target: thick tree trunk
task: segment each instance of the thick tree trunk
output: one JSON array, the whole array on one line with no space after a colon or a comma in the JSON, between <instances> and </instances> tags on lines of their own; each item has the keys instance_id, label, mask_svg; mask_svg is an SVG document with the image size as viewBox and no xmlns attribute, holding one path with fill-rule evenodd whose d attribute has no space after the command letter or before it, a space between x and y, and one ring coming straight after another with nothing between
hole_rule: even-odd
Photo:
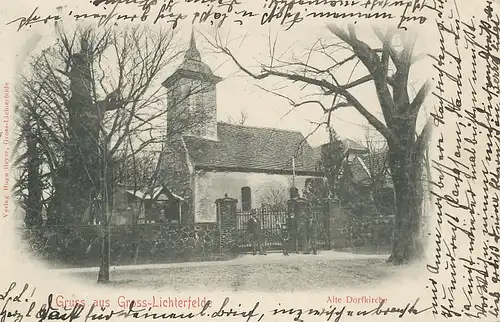
<instances>
[{"instance_id":1,"label":"thick tree trunk","mask_svg":"<svg viewBox=\"0 0 500 322\"><path fill-rule=\"evenodd\" d=\"M395 193L395 212L396 210L395 218L393 247L389 261L397 265L407 263L421 256L423 250L420 243L419 230L422 209L421 202L421 189L419 189L421 173L420 168L420 160L413 160L414 155L412 149L412 145L391 155L390 167L394 185Z\"/></svg>"},{"instance_id":2,"label":"thick tree trunk","mask_svg":"<svg viewBox=\"0 0 500 322\"><path fill-rule=\"evenodd\" d=\"M111 210L109 206L109 187L107 187L106 168L106 160L104 163L104 170L102 175L103 177L101 191L100 209L101 215L101 221L100 225L102 233L101 236L101 260L100 267L98 275L98 283L108 283L110 279L110 274L111 242L110 225Z\"/></svg>"},{"instance_id":3,"label":"thick tree trunk","mask_svg":"<svg viewBox=\"0 0 500 322\"><path fill-rule=\"evenodd\" d=\"M68 123L68 133L70 134L66 159L71 170L67 175L68 182L69 198L66 202L72 205L69 214L71 222L78 223L82 221L82 214L86 211L89 206L89 201L97 194L98 182L98 168L99 152L98 148L99 144L99 113L93 98L91 68L91 59L88 55L88 49L86 45L86 38L82 38L81 43L81 51L72 55L72 65L69 73L71 96L67 106L69 118Z\"/></svg>"},{"instance_id":4,"label":"thick tree trunk","mask_svg":"<svg viewBox=\"0 0 500 322\"><path fill-rule=\"evenodd\" d=\"M109 227L105 218L103 218L101 222L102 233L101 244L101 261L98 276L97 283L108 283L110 279L110 243L111 239Z\"/></svg>"},{"instance_id":5,"label":"thick tree trunk","mask_svg":"<svg viewBox=\"0 0 500 322\"><path fill-rule=\"evenodd\" d=\"M103 142L104 152L99 163L100 166L99 171L101 179L100 184L101 197L100 200L101 224L102 235L101 240L101 261L97 283L108 283L110 279L111 251L111 218L113 211L113 199L112 194L113 190L112 188L113 176L112 167L108 167L111 163L108 154L107 143Z\"/></svg>"},{"instance_id":6,"label":"thick tree trunk","mask_svg":"<svg viewBox=\"0 0 500 322\"><path fill-rule=\"evenodd\" d=\"M40 161L38 156L37 147L35 139L35 135L29 127L26 131L27 155L27 171L28 175L27 180L27 189L28 191L27 206L25 218L25 225L29 228L43 225L42 212L42 184L40 176ZM27 126L30 126L28 122Z\"/></svg>"}]
</instances>

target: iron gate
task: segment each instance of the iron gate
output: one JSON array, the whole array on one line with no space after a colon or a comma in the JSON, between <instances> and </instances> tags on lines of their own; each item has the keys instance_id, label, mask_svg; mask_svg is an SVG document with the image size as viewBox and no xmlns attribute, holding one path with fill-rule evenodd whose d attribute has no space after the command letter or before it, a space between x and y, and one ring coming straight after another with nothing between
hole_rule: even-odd
<instances>
[{"instance_id":1,"label":"iron gate","mask_svg":"<svg viewBox=\"0 0 500 322\"><path fill-rule=\"evenodd\" d=\"M251 217L252 211L260 221L262 230L264 237L264 247L269 250L282 248L281 247L280 225L286 221L287 212L283 211L274 211L267 209L257 209L259 210L245 211L238 210L237 213L236 228L238 232L238 245L241 251L251 249L251 243L247 231L247 223Z\"/></svg>"},{"instance_id":2,"label":"iron gate","mask_svg":"<svg viewBox=\"0 0 500 322\"><path fill-rule=\"evenodd\" d=\"M264 246L266 250L278 250L282 249L282 245L280 228L282 224L286 222L287 215L287 211L276 211L263 208L261 209L255 209L251 211L245 211L237 210L236 217L237 244L240 251L247 251L251 249L251 242L247 230L247 224L253 212L256 216L260 221L262 230L264 237ZM317 219L319 227L318 246L321 248L327 248L328 244L328 230L325 213L320 211L314 211L313 214Z\"/></svg>"}]
</instances>

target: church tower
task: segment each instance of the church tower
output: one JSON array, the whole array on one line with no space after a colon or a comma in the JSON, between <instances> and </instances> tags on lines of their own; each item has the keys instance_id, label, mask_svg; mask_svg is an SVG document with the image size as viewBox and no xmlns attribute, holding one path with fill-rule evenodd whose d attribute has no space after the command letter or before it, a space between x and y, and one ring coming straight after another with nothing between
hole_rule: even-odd
<instances>
[{"instance_id":1,"label":"church tower","mask_svg":"<svg viewBox=\"0 0 500 322\"><path fill-rule=\"evenodd\" d=\"M171 137L178 135L191 135L217 141L217 116L216 93L216 85L222 79L214 74L208 65L202 62L200 53L197 48L194 35L194 31L192 31L189 47L185 54L183 62L173 74L165 80L162 84L167 90L168 107L167 116L167 136Z\"/></svg>"}]
</instances>

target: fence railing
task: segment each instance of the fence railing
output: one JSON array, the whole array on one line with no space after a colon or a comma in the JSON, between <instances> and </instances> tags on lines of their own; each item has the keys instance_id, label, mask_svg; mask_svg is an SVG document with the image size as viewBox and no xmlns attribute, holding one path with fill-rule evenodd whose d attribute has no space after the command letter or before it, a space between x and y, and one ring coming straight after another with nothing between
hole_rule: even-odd
<instances>
[{"instance_id":1,"label":"fence railing","mask_svg":"<svg viewBox=\"0 0 500 322\"><path fill-rule=\"evenodd\" d=\"M255 209L248 211L237 210L236 215L236 220L237 242L239 248L248 248L252 246L248 235L246 232L247 228L247 223L254 213L260 221L262 230L264 237L264 246L268 248L273 247L279 247L281 243L280 227L286 220L287 216L287 212L283 211L276 211L269 209L264 208L260 209Z\"/></svg>"},{"instance_id":2,"label":"fence railing","mask_svg":"<svg viewBox=\"0 0 500 322\"><path fill-rule=\"evenodd\" d=\"M253 213L260 221L264 239L264 246L269 249L277 249L282 247L281 232L281 225L287 221L288 211L282 211L263 208L249 211L236 210L236 220L237 242L239 248L243 250L252 246L247 233L247 224ZM328 222L324 219L328 218L327 213L323 211L311 210L311 214L318 220L318 229L319 233L318 240L318 244L321 248L328 246L329 240Z\"/></svg>"}]
</instances>

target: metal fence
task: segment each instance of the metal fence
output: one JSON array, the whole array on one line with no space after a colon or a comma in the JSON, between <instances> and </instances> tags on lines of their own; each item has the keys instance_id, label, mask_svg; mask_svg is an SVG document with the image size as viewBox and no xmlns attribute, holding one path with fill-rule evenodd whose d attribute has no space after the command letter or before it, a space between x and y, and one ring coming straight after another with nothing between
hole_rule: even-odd
<instances>
[{"instance_id":1,"label":"metal fence","mask_svg":"<svg viewBox=\"0 0 500 322\"><path fill-rule=\"evenodd\" d=\"M237 244L240 251L245 251L251 248L251 243L247 231L247 223L251 217L252 213L254 213L261 223L261 227L264 237L264 247L269 250L276 250L282 248L281 233L280 228L282 224L286 222L288 213L285 211L278 211L270 209L262 208L260 209L254 209L250 211L244 211L238 210L236 213ZM319 227L318 246L325 247L328 245L328 231L325 213L320 211L312 211L313 216L317 219Z\"/></svg>"},{"instance_id":2,"label":"metal fence","mask_svg":"<svg viewBox=\"0 0 500 322\"><path fill-rule=\"evenodd\" d=\"M250 248L251 244L246 230L248 221L251 217L252 213L255 213L256 217L260 220L262 230L264 237L264 246L267 249L276 249L281 247L280 227L286 220L287 212L283 211L275 211L263 208L261 209L255 209L251 211L244 211L238 210L236 214L236 228L238 232L239 239L238 240L238 247L243 250Z\"/></svg>"}]
</instances>

